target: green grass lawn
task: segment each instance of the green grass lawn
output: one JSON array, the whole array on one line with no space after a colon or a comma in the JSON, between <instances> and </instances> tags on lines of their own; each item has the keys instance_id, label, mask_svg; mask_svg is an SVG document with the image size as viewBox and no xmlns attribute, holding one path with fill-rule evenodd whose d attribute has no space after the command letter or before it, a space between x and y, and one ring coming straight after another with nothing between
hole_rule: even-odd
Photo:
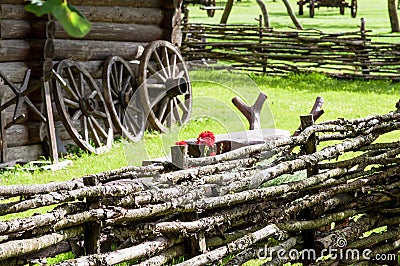
<instances>
[{"instance_id":1,"label":"green grass lawn","mask_svg":"<svg viewBox=\"0 0 400 266\"><path fill-rule=\"evenodd\" d=\"M358 9L356 18L352 18L350 14L350 9L346 7L344 16L339 14L339 8L320 7L319 9L315 9L315 14L314 18L309 18L309 9L304 5L304 15L298 16L298 9L297 0L289 0L291 6L303 27L306 29L314 28L328 33L335 32L342 32L359 30L361 17L366 19L366 28L377 34L387 34L391 31L386 0L366 0L358 1ZM260 8L254 0L243 0L239 2L235 1L230 16L228 20L228 24L232 24L241 23L258 25L257 19L261 13ZM270 18L271 27L275 29L287 29L295 27L288 15L285 7L283 1L279 0L264 0L267 7ZM194 23L219 23L223 12L222 10L217 10L213 18L208 17L205 11L200 9L200 5L189 5L189 22ZM225 6L225 1L220 1L216 0L216 6ZM345 2L349 3L352 1L348 0Z\"/></svg>"},{"instance_id":2,"label":"green grass lawn","mask_svg":"<svg viewBox=\"0 0 400 266\"><path fill-rule=\"evenodd\" d=\"M210 130L216 133L223 133L244 130L248 127L242 116L230 102L233 97L239 95L250 104L253 104L260 91L266 92L268 98L262 112L262 128L268 128L273 127L287 130L293 133L299 125L299 116L309 112L317 96L322 96L325 100L324 106L325 113L318 121L323 121L341 118L351 119L376 114L383 114L396 109L395 104L400 98L400 83L393 83L386 81L339 80L327 77L321 74L299 75L291 75L287 77L258 76L254 75L250 77L246 74L232 73L225 71L195 71L190 73L193 86L193 113L189 124L169 134L147 133L141 142L135 146L132 153L125 153L126 145L121 141L116 141L111 151L101 155L92 155L84 153L79 156L73 154L67 158L73 158L73 164L62 170L56 171L27 171L21 167L11 171L2 171L1 176L1 185L45 183L55 181L68 180L85 175L122 167L128 164L140 164L142 159L154 158L166 155L174 142L183 139L196 138L199 133L204 130ZM399 134L390 134L381 141L399 140Z\"/></svg>"}]
</instances>

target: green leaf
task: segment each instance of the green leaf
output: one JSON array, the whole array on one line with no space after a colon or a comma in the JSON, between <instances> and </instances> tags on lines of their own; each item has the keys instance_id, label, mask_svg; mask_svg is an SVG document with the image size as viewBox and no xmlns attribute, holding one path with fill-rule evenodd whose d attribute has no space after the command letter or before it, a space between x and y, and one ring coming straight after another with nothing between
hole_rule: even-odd
<instances>
[{"instance_id":1,"label":"green leaf","mask_svg":"<svg viewBox=\"0 0 400 266\"><path fill-rule=\"evenodd\" d=\"M70 35L74 37L81 38L85 36L89 32L91 28L91 24L77 9L70 5L65 1L60 5L55 7L52 12L56 19L62 24L64 28Z\"/></svg>"},{"instance_id":2,"label":"green leaf","mask_svg":"<svg viewBox=\"0 0 400 266\"><path fill-rule=\"evenodd\" d=\"M37 16L39 17L44 15L52 13L55 7L62 5L62 0L49 0L45 1L37 0L33 0L29 2L31 2L32 3L25 6L26 11L33 13Z\"/></svg>"},{"instance_id":3,"label":"green leaf","mask_svg":"<svg viewBox=\"0 0 400 266\"><path fill-rule=\"evenodd\" d=\"M53 14L55 18L59 21L67 32L72 36L78 38L82 38L90 31L91 27L90 23L84 16L81 12L71 5L68 4L66 0L31 0L29 4L25 6L26 11L34 13L37 16L42 16L46 14Z\"/></svg>"}]
</instances>

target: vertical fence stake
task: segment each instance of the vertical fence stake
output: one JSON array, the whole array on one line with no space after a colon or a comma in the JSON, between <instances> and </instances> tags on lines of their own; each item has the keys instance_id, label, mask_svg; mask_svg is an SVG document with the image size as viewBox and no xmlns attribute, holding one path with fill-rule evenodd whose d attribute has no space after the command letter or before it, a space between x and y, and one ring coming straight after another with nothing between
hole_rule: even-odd
<instances>
[{"instance_id":1,"label":"vertical fence stake","mask_svg":"<svg viewBox=\"0 0 400 266\"><path fill-rule=\"evenodd\" d=\"M185 240L185 245L188 249L188 253L190 254L190 257L194 257L201 254L205 253L207 250L205 238L205 235L203 231L200 231L200 232L192 234L187 238ZM194 221L199 219L198 214L199 213L183 213L182 216L182 220L185 221Z\"/></svg>"},{"instance_id":2,"label":"vertical fence stake","mask_svg":"<svg viewBox=\"0 0 400 266\"><path fill-rule=\"evenodd\" d=\"M317 150L317 142L316 135L312 134L308 139L304 146L302 147L304 150L306 154L311 154L316 152ZM309 115L300 116L302 130L303 130L308 127L313 125L314 123L313 115L311 114L307 114ZM307 177L309 177L318 174L318 167L316 164L315 166L311 166L307 168Z\"/></svg>"},{"instance_id":3,"label":"vertical fence stake","mask_svg":"<svg viewBox=\"0 0 400 266\"><path fill-rule=\"evenodd\" d=\"M101 226L101 222L97 221L93 222L87 222L84 234L84 246L87 254L97 254L101 253L100 244ZM100 197L86 197L87 210L99 208L100 206ZM84 177L84 184L87 186L94 186L99 185L99 181L98 181L97 177L91 176L87 176L89 177Z\"/></svg>"}]
</instances>

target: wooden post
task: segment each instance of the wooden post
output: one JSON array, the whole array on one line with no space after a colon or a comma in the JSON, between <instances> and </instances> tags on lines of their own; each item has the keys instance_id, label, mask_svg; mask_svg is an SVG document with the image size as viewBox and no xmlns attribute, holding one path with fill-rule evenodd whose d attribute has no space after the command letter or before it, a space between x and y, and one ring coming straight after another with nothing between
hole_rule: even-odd
<instances>
[{"instance_id":1,"label":"wooden post","mask_svg":"<svg viewBox=\"0 0 400 266\"><path fill-rule=\"evenodd\" d=\"M47 126L47 130L49 141L49 145L50 157L53 164L57 164L59 162L58 157L58 153L55 129L53 116L53 112L52 108L49 81L44 79L45 78L41 78L42 88L42 94L45 110L46 122Z\"/></svg>"},{"instance_id":2,"label":"wooden post","mask_svg":"<svg viewBox=\"0 0 400 266\"><path fill-rule=\"evenodd\" d=\"M0 148L1 148L0 153L1 151L1 163L6 163L7 161L7 140L5 127L6 125L6 121L4 112L0 112L0 139L1 143Z\"/></svg>"},{"instance_id":3,"label":"wooden post","mask_svg":"<svg viewBox=\"0 0 400 266\"><path fill-rule=\"evenodd\" d=\"M172 164L178 168L179 169L187 169L188 165L188 159L187 155L188 151L188 146L186 145L176 145L171 147L171 158Z\"/></svg>"},{"instance_id":4,"label":"wooden post","mask_svg":"<svg viewBox=\"0 0 400 266\"><path fill-rule=\"evenodd\" d=\"M207 248L205 239L205 235L203 231L190 235L188 238L185 239L185 246L188 250L188 252L187 253L191 256L189 257L194 257L201 254L206 252ZM188 222L197 220L199 218L197 213L183 213L182 216L182 220Z\"/></svg>"},{"instance_id":5,"label":"wooden post","mask_svg":"<svg viewBox=\"0 0 400 266\"><path fill-rule=\"evenodd\" d=\"M359 53L361 57L360 59L362 67L362 73L363 75L367 75L370 73L369 69L367 65L369 60L368 56L368 52L366 48L365 47L367 42L366 35L366 22L365 18L361 18L361 22L360 29L361 37L363 41L363 45L361 49L361 52Z\"/></svg>"},{"instance_id":6,"label":"wooden post","mask_svg":"<svg viewBox=\"0 0 400 266\"><path fill-rule=\"evenodd\" d=\"M254 105L250 106L249 106L245 103L238 97L232 98L232 102L246 118L249 122L250 131L251 130L257 130L261 129L261 122L260 113L264 103L267 98L267 96L263 93L261 91Z\"/></svg>"},{"instance_id":7,"label":"wooden post","mask_svg":"<svg viewBox=\"0 0 400 266\"><path fill-rule=\"evenodd\" d=\"M87 254L97 254L101 253L100 239L101 233L101 221L96 221L94 222L90 222L86 223L86 226L84 234L84 246ZM100 204L100 197L92 197L90 198L86 198L87 210L99 208ZM100 183L96 177L92 176L84 177L84 184L87 186L95 186Z\"/></svg>"},{"instance_id":8,"label":"wooden post","mask_svg":"<svg viewBox=\"0 0 400 266\"><path fill-rule=\"evenodd\" d=\"M317 150L317 142L316 135L312 134L308 139L304 146L302 147L304 150L306 154L311 154L316 152ZM313 125L314 123L313 115L311 114L307 114L309 115L300 116L302 130L303 130L308 127ZM310 177L314 175L318 174L318 168L316 164L315 166L311 166L307 168L307 177Z\"/></svg>"}]
</instances>

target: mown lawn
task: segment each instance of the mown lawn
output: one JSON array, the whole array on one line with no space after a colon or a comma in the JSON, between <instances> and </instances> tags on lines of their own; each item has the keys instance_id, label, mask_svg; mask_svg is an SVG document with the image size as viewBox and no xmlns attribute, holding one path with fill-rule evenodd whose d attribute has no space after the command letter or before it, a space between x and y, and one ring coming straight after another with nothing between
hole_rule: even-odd
<instances>
[{"instance_id":1,"label":"mown lawn","mask_svg":"<svg viewBox=\"0 0 400 266\"><path fill-rule=\"evenodd\" d=\"M299 116L309 112L317 96L322 96L325 100L324 107L325 113L318 121L323 121L341 118L351 119L376 114L383 114L395 109L395 104L400 98L400 83L393 83L389 81L383 81L339 80L327 77L321 74L299 75L292 75L285 77L258 76L224 71L191 71L191 77L193 88L193 112L190 122L182 128L175 129L171 134L160 134L156 132L148 132L140 143L133 146L122 141L116 141L112 150L102 155L92 155L84 153L66 157L73 160L73 165L58 171L26 171L23 166L11 171L2 171L1 176L1 185L46 183L53 181L68 180L85 175L118 168L131 164L139 165L143 159L165 156L174 142L183 139L196 138L201 131L210 130L216 133L223 133L244 130L248 127L242 116L230 102L233 97L238 95L252 105L261 90L266 93L268 98L262 112L262 128L278 128L287 130L293 133L299 124ZM399 140L399 133L386 136L382 141Z\"/></svg>"},{"instance_id":2,"label":"mown lawn","mask_svg":"<svg viewBox=\"0 0 400 266\"><path fill-rule=\"evenodd\" d=\"M309 18L309 10L307 6L304 6L304 15L298 16L298 9L297 0L289 0L290 4L303 28L308 29L317 29L327 33L336 32L356 31L359 30L361 17L366 20L366 29L378 34L387 34L391 32L387 6L387 1L366 0L358 1L358 9L356 18L352 18L350 14L350 9L346 7L344 16L339 14L339 8L320 7L319 9L315 9L315 14L314 18ZM227 23L230 24L242 23L247 24L254 24L258 25L257 19L261 13L260 8L254 0L243 0L239 1L235 1ZM275 29L288 29L295 27L288 15L282 0L264 0L267 7L270 18L271 27ZM219 23L223 12L222 10L217 10L213 18L208 17L205 11L200 9L200 5L189 5L189 23ZM225 1L220 1L216 0L216 6L225 6ZM391 34L395 36L399 36L399 34ZM348 0L345 2L349 3L352 1Z\"/></svg>"}]
</instances>

